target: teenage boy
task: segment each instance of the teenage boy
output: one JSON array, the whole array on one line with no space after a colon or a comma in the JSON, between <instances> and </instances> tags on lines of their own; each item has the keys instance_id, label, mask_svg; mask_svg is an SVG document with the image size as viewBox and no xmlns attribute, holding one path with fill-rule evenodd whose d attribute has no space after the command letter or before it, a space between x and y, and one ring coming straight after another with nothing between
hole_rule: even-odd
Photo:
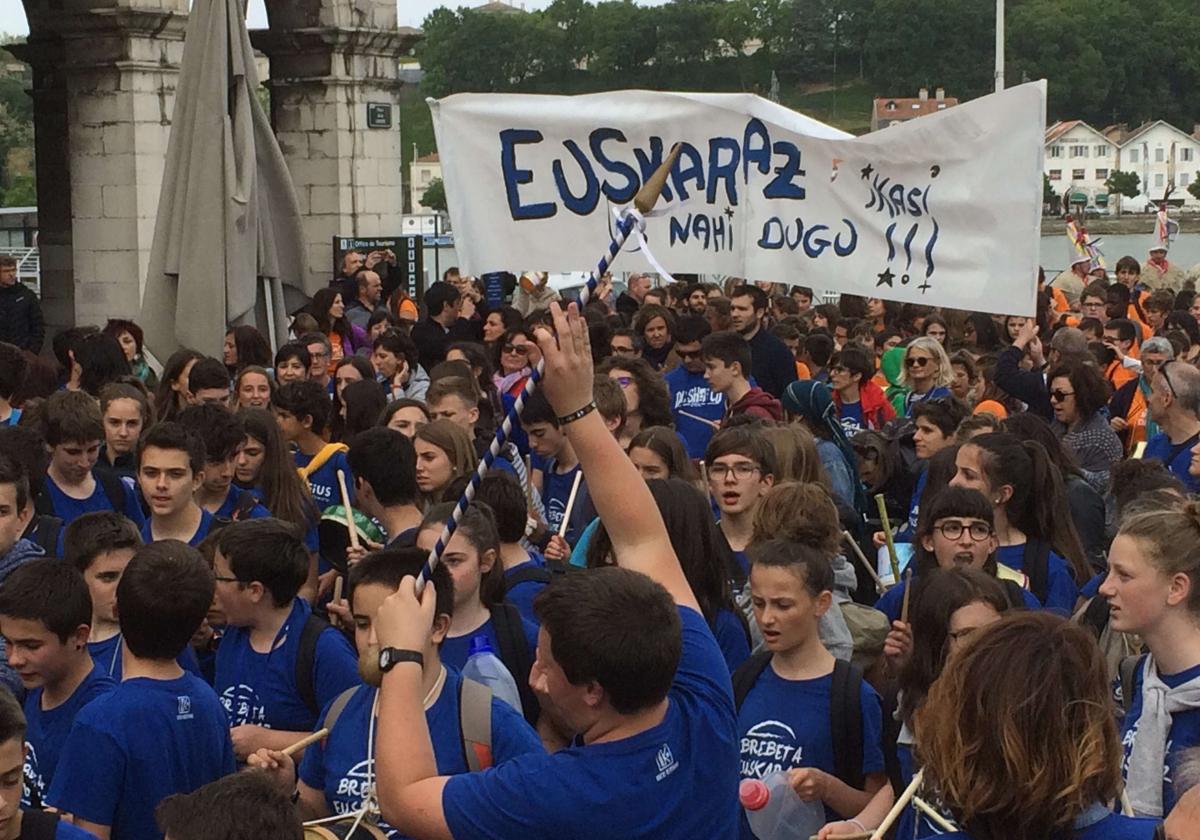
<instances>
[{"instance_id":1,"label":"teenage boy","mask_svg":"<svg viewBox=\"0 0 1200 840\"><path fill-rule=\"evenodd\" d=\"M275 518L234 522L219 533L214 561L217 602L226 618L227 628L217 652L214 686L228 714L235 753L242 762L258 748L281 750L313 730L321 710L343 691L358 684L357 657L343 635L313 614L308 602L296 596L308 577L309 556L296 528Z\"/></svg>"},{"instance_id":2,"label":"teenage boy","mask_svg":"<svg viewBox=\"0 0 1200 840\"><path fill-rule=\"evenodd\" d=\"M304 840L305 833L299 817L287 794L280 791L263 773L238 773L210 783L191 793L171 795L155 809L156 822L168 840L248 840L260 838L275 840Z\"/></svg>"},{"instance_id":3,"label":"teenage boy","mask_svg":"<svg viewBox=\"0 0 1200 840\"><path fill-rule=\"evenodd\" d=\"M551 581L551 572L546 568L543 556L535 549L527 549L522 543L528 525L528 505L524 491L513 475L499 471L491 471L480 481L475 500L489 506L494 513L500 545L500 560L503 566L504 600L517 607L524 619L535 625L539 625L533 605L534 599Z\"/></svg>"},{"instance_id":4,"label":"teenage boy","mask_svg":"<svg viewBox=\"0 0 1200 840\"><path fill-rule=\"evenodd\" d=\"M577 745L546 755L529 754L479 773L440 777L423 708L422 663L436 609L435 588L426 586L419 601L408 577L376 612L374 628L384 672L380 694L379 729L394 736L377 740L378 793L383 817L403 834L416 838L479 837L574 837L671 840L695 837L735 837L737 830L737 747L730 685L725 662L684 575L649 489L592 407L592 375L586 325L572 306L569 320L554 303L550 309L562 346L543 328L538 340L546 361L545 394L579 458L611 539L619 566L563 576L539 596L536 607L541 623L537 660L530 680L556 728L579 734Z\"/></svg>"},{"instance_id":5,"label":"teenage boy","mask_svg":"<svg viewBox=\"0 0 1200 840\"><path fill-rule=\"evenodd\" d=\"M277 392L273 402L274 413L284 438L298 447L294 455L296 465L302 477L307 481L314 500L320 510L342 502L337 476L339 470L346 476L350 501L354 502L354 489L350 480L351 470L346 458L347 445L340 443L327 443L322 436L329 418L331 403L324 389L317 383L310 381L296 381L282 386Z\"/></svg>"},{"instance_id":6,"label":"teenage boy","mask_svg":"<svg viewBox=\"0 0 1200 840\"><path fill-rule=\"evenodd\" d=\"M127 565L143 542L137 528L127 519L114 511L87 513L67 527L64 542L64 562L79 571L89 591L92 613L89 622L88 651L93 660L109 675L118 681L121 677L120 664L121 637L117 611L116 593L120 579Z\"/></svg>"},{"instance_id":7,"label":"teenage boy","mask_svg":"<svg viewBox=\"0 0 1200 840\"><path fill-rule=\"evenodd\" d=\"M439 651L450 625L454 604L453 582L444 565L437 566L429 579L437 601L432 630L422 651L422 681L425 710L438 772L447 775L467 773L479 759L468 728L471 719L490 721L490 763L500 764L527 754L545 754L536 732L517 711L442 663ZM377 677L355 687L324 711L318 726L331 729L328 737L306 749L297 774L291 758L277 751L260 750L250 757L249 766L267 769L281 790L297 791L300 814L306 820L320 819L335 814L350 814L362 807L367 788L360 780L374 771L369 745L371 719L378 686ZM379 606L394 592L406 575L416 575L424 564L428 553L414 548L373 552L351 569L349 593L354 621L355 643L364 662L378 661L379 647L371 642L372 625ZM394 830L385 824L379 828L390 836Z\"/></svg>"},{"instance_id":8,"label":"teenage boy","mask_svg":"<svg viewBox=\"0 0 1200 840\"><path fill-rule=\"evenodd\" d=\"M913 489L907 523L897 532L896 537L904 541L910 541L916 532L919 513L919 501L924 489L928 473L928 460L939 452L955 443L955 437L958 427L970 413L965 404L952 397L944 397L923 401L914 405L910 414L914 425L913 440L915 455L922 463ZM876 546L884 545L882 532L876 532Z\"/></svg>"},{"instance_id":9,"label":"teenage boy","mask_svg":"<svg viewBox=\"0 0 1200 840\"><path fill-rule=\"evenodd\" d=\"M351 440L347 459L352 473L357 509L380 523L388 536L387 548L396 548L414 545L423 515L419 503L420 494L415 477L415 452L412 442L401 433L392 429L380 427L361 432Z\"/></svg>"},{"instance_id":10,"label":"teenage boy","mask_svg":"<svg viewBox=\"0 0 1200 840\"><path fill-rule=\"evenodd\" d=\"M45 433L47 445L50 449L50 462L43 487L45 512L54 514L66 525L84 513L101 510L115 510L124 514L140 526L146 521L134 490L110 474L95 472L100 446L105 436L99 407L94 399L81 391L60 391L51 396L45 404ZM57 549L60 556L62 548L60 533Z\"/></svg>"},{"instance_id":11,"label":"teenage boy","mask_svg":"<svg viewBox=\"0 0 1200 840\"><path fill-rule=\"evenodd\" d=\"M723 395L726 406L726 412L721 422L723 427L728 425L731 418L742 415L757 417L770 422L780 422L783 418L782 408L778 399L756 386L751 386L749 381L751 357L750 345L740 334L730 331L709 334L701 343L701 356L704 367L704 378L712 392Z\"/></svg>"},{"instance_id":12,"label":"teenage boy","mask_svg":"<svg viewBox=\"0 0 1200 840\"><path fill-rule=\"evenodd\" d=\"M154 807L171 794L191 791L236 769L225 713L213 690L201 679L182 670L175 660L190 643L212 604L214 589L213 574L197 550L173 539L141 547L129 563L118 585L119 616L124 649L124 676L120 685L80 709L63 749L46 801L102 840L114 838L162 838L154 822Z\"/></svg>"},{"instance_id":13,"label":"teenage boy","mask_svg":"<svg viewBox=\"0 0 1200 840\"><path fill-rule=\"evenodd\" d=\"M188 407L179 414L177 421L202 441L205 452L202 483L194 495L196 503L203 509L224 522L253 518L264 518L271 515L270 511L260 503L253 492L233 486L237 460L246 439L245 425L223 404L207 403Z\"/></svg>"},{"instance_id":14,"label":"teenage boy","mask_svg":"<svg viewBox=\"0 0 1200 840\"><path fill-rule=\"evenodd\" d=\"M478 455L481 459L491 444L492 434L478 428L480 395L478 386L474 380L465 376L447 375L439 378L431 384L426 394L425 400L432 420L446 419L459 425L471 434ZM513 461L521 459L515 447L510 440L493 461L493 468L516 473Z\"/></svg>"},{"instance_id":15,"label":"teenage boy","mask_svg":"<svg viewBox=\"0 0 1200 840\"><path fill-rule=\"evenodd\" d=\"M820 618L832 607L833 572L828 558L813 547L774 539L753 548L750 587L755 620L762 633L766 650L744 663L732 677L738 710L737 727L741 749L740 778L762 779L774 772L787 772L789 783L804 799L824 804L826 821L854 818L888 782L881 747L882 711L880 698L855 666L835 660L822 643L818 629ZM846 733L857 728L861 741L860 754L848 755L846 744L856 740ZM742 840L756 838L743 814L740 821ZM842 719L854 713L861 717L857 727Z\"/></svg>"},{"instance_id":16,"label":"teenage boy","mask_svg":"<svg viewBox=\"0 0 1200 840\"><path fill-rule=\"evenodd\" d=\"M732 550L741 570L743 577L749 573L750 563L745 551L753 536L753 519L757 506L775 481L775 451L758 431L748 426L736 426L717 432L704 453L710 493L720 510L719 529Z\"/></svg>"},{"instance_id":17,"label":"teenage boy","mask_svg":"<svg viewBox=\"0 0 1200 840\"><path fill-rule=\"evenodd\" d=\"M70 824L58 814L37 810L27 811L22 806L23 777L26 764L26 721L20 704L10 692L0 689L0 827L0 837L11 840L95 840L93 835Z\"/></svg>"},{"instance_id":18,"label":"teenage boy","mask_svg":"<svg viewBox=\"0 0 1200 840\"><path fill-rule=\"evenodd\" d=\"M41 808L55 773L61 751L78 711L95 698L111 690L116 685L94 661L86 649L93 611L87 585L74 567L55 559L40 559L29 562L9 575L0 588L0 634L5 640L9 665L16 671L28 693L23 707L27 721L24 806Z\"/></svg>"},{"instance_id":19,"label":"teenage boy","mask_svg":"<svg viewBox=\"0 0 1200 840\"><path fill-rule=\"evenodd\" d=\"M848 437L867 429L879 431L896 416L895 410L886 397L881 387L872 381L875 371L874 356L861 348L850 346L834 355L829 366L830 383L840 422Z\"/></svg>"},{"instance_id":20,"label":"teenage boy","mask_svg":"<svg viewBox=\"0 0 1200 840\"><path fill-rule=\"evenodd\" d=\"M299 342L287 342L277 351L274 358L274 365L275 377L278 385L282 386L292 382L305 380L309 378L312 361L307 346Z\"/></svg>"},{"instance_id":21,"label":"teenage boy","mask_svg":"<svg viewBox=\"0 0 1200 840\"><path fill-rule=\"evenodd\" d=\"M699 459L703 457L704 450L726 412L726 401L723 394L712 390L705 379L705 365L701 354L702 340L712 332L706 320L696 316L684 316L675 323L675 351L680 359L680 364L667 373L664 378L670 391L672 412L675 420L675 427L685 444L690 459Z\"/></svg>"},{"instance_id":22,"label":"teenage boy","mask_svg":"<svg viewBox=\"0 0 1200 840\"><path fill-rule=\"evenodd\" d=\"M561 530L577 475L580 471L580 462L560 421L546 398L536 392L525 402L521 423L528 434L531 450L544 462L541 469L534 468L532 484L539 492L544 505L547 525L553 535L558 535ZM583 530L595 517L595 511L591 503L586 478L581 477L563 538L573 547Z\"/></svg>"},{"instance_id":23,"label":"teenage boy","mask_svg":"<svg viewBox=\"0 0 1200 840\"><path fill-rule=\"evenodd\" d=\"M197 360L188 373L188 389L191 395L190 404L195 405L210 404L227 405L230 395L230 379L228 370L220 360L214 358L207 357Z\"/></svg>"},{"instance_id":24,"label":"teenage boy","mask_svg":"<svg viewBox=\"0 0 1200 840\"><path fill-rule=\"evenodd\" d=\"M149 543L161 540L179 540L195 547L208 535L215 521L215 516L195 503L195 495L204 482L205 447L200 438L178 422L161 422L150 428L143 436L139 444L138 471L139 486L150 510L150 517L140 526L143 542Z\"/></svg>"},{"instance_id":25,"label":"teenage boy","mask_svg":"<svg viewBox=\"0 0 1200 840\"><path fill-rule=\"evenodd\" d=\"M0 426L17 425L22 413L21 409L14 408L10 402L13 394L23 381L27 364L21 350L14 345L0 342Z\"/></svg>"},{"instance_id":26,"label":"teenage boy","mask_svg":"<svg viewBox=\"0 0 1200 840\"><path fill-rule=\"evenodd\" d=\"M13 571L23 564L45 555L44 549L33 541L22 537L34 517L35 511L30 496L29 481L22 465L4 455L0 455L0 584ZM0 681L20 697L23 693L22 683L14 668L7 664L6 649L0 638Z\"/></svg>"}]
</instances>

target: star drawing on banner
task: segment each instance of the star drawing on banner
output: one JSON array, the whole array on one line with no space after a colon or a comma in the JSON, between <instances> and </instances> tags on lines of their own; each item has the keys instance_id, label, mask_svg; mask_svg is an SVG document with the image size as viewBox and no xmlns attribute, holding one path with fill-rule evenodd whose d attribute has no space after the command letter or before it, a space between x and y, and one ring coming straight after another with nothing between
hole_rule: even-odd
<instances>
[{"instance_id":1,"label":"star drawing on banner","mask_svg":"<svg viewBox=\"0 0 1200 840\"><path fill-rule=\"evenodd\" d=\"M734 210L730 207L727 206L724 211L724 214L727 218L732 219L734 215Z\"/></svg>"},{"instance_id":2,"label":"star drawing on banner","mask_svg":"<svg viewBox=\"0 0 1200 840\"><path fill-rule=\"evenodd\" d=\"M861 180L868 180L873 172L873 165L869 164L861 169Z\"/></svg>"},{"instance_id":3,"label":"star drawing on banner","mask_svg":"<svg viewBox=\"0 0 1200 840\"><path fill-rule=\"evenodd\" d=\"M891 271L890 268L886 268L884 272L879 273L877 276L877 287L887 284L888 287L894 287L893 281L895 276Z\"/></svg>"}]
</instances>

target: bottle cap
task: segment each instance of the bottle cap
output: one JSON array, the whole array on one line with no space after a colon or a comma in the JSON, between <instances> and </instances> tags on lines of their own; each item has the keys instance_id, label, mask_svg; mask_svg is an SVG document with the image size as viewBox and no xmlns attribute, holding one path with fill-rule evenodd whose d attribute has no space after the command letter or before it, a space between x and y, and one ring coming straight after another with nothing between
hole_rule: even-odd
<instances>
[{"instance_id":1,"label":"bottle cap","mask_svg":"<svg viewBox=\"0 0 1200 840\"><path fill-rule=\"evenodd\" d=\"M483 635L472 636L469 647L469 657L481 653L490 653L494 654L494 650L490 644L487 636Z\"/></svg>"},{"instance_id":2,"label":"bottle cap","mask_svg":"<svg viewBox=\"0 0 1200 840\"><path fill-rule=\"evenodd\" d=\"M739 786L739 799L743 807L749 811L757 811L766 806L770 797L770 791L762 781L757 779L744 779Z\"/></svg>"}]
</instances>

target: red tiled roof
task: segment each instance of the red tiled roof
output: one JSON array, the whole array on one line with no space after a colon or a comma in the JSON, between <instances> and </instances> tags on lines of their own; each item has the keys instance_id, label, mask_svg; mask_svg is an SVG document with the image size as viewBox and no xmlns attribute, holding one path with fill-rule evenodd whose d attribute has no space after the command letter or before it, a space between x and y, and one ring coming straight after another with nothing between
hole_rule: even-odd
<instances>
[{"instance_id":1,"label":"red tiled roof","mask_svg":"<svg viewBox=\"0 0 1200 840\"><path fill-rule=\"evenodd\" d=\"M416 158L414 162L417 163L436 163L440 162L439 156L437 152L425 155Z\"/></svg>"},{"instance_id":2,"label":"red tiled roof","mask_svg":"<svg viewBox=\"0 0 1200 840\"><path fill-rule=\"evenodd\" d=\"M874 113L877 119L907 119L937 112L958 104L959 100L954 97L945 97L941 101L930 95L929 99L884 97L874 99ZM888 104L894 104L894 110L888 108Z\"/></svg>"}]
</instances>

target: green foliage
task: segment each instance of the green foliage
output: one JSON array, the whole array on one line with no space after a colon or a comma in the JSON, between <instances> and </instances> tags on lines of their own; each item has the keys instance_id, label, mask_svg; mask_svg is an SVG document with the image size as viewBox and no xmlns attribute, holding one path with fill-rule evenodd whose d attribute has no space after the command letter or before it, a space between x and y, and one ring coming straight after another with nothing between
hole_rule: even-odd
<instances>
[{"instance_id":1,"label":"green foliage","mask_svg":"<svg viewBox=\"0 0 1200 840\"><path fill-rule=\"evenodd\" d=\"M1136 173L1114 170L1105 182L1105 186L1111 193L1131 198L1136 197L1140 192L1140 178Z\"/></svg>"},{"instance_id":2,"label":"green foliage","mask_svg":"<svg viewBox=\"0 0 1200 840\"><path fill-rule=\"evenodd\" d=\"M443 181L439 178L431 181L423 193L420 199L421 204L430 209L443 212L447 210L446 196Z\"/></svg>"},{"instance_id":3,"label":"green foliage","mask_svg":"<svg viewBox=\"0 0 1200 840\"><path fill-rule=\"evenodd\" d=\"M1187 187L1187 191L1195 198L1200 199L1200 180L1193 180Z\"/></svg>"},{"instance_id":4,"label":"green foliage","mask_svg":"<svg viewBox=\"0 0 1200 840\"><path fill-rule=\"evenodd\" d=\"M1057 203L1058 197L1054 190L1053 186L1047 175L1043 172L1043 204L1053 205Z\"/></svg>"},{"instance_id":5,"label":"green foliage","mask_svg":"<svg viewBox=\"0 0 1200 840\"><path fill-rule=\"evenodd\" d=\"M0 206L7 207L31 207L37 205L36 181L33 175L19 175L11 178L7 187L0 191Z\"/></svg>"}]
</instances>

